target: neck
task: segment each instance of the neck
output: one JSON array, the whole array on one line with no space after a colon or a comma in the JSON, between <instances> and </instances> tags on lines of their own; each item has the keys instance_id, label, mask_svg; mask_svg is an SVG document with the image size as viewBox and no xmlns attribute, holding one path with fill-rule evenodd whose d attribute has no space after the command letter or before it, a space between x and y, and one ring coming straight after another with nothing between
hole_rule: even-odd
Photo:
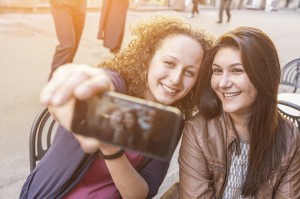
<instances>
[{"instance_id":1,"label":"neck","mask_svg":"<svg viewBox=\"0 0 300 199\"><path fill-rule=\"evenodd\" d=\"M239 137L245 140L249 140L248 123L249 123L250 115L240 115L230 114L230 116L232 120L235 130L236 130Z\"/></svg>"}]
</instances>

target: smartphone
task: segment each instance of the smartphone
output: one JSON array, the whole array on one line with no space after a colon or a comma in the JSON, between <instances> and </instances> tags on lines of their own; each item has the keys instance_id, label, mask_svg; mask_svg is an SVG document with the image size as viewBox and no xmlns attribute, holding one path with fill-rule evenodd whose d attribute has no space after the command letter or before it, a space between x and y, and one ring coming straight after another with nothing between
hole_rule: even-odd
<instances>
[{"instance_id":1,"label":"smartphone","mask_svg":"<svg viewBox=\"0 0 300 199\"><path fill-rule=\"evenodd\" d=\"M172 156L180 137L184 122L180 110L171 106L166 106L161 104L130 96L114 92L107 92L100 96L95 96L86 101L76 101L74 112L71 124L71 130L76 133L96 138L104 142L120 146L126 149L138 151L149 157L156 158L162 160L169 160Z\"/></svg>"}]
</instances>

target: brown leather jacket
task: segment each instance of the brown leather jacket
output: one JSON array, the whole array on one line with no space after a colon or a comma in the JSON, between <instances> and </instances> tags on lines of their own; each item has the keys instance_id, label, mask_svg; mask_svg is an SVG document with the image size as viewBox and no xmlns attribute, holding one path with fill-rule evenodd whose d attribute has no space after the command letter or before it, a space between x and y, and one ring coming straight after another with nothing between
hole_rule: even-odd
<instances>
[{"instance_id":1,"label":"brown leather jacket","mask_svg":"<svg viewBox=\"0 0 300 199\"><path fill-rule=\"evenodd\" d=\"M223 193L225 186L227 174L230 164L230 160L232 149L231 145L235 142L238 144L238 139L228 115L225 112L218 117L208 121L198 115L187 122L185 127L179 156L180 174L180 194L182 199L205 198L222 198ZM286 122L286 125L290 125L292 130L287 132L288 136L287 151L278 167L272 174L267 182L263 183L254 198L265 199L269 199L273 198L280 199L300 199L300 150L299 152L300 142L299 132L296 126Z\"/></svg>"}]
</instances>

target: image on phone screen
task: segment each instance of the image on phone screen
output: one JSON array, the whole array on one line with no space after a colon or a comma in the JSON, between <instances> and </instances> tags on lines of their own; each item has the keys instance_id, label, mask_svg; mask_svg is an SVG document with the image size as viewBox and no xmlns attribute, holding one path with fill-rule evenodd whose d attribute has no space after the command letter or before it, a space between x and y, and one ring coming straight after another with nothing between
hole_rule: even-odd
<instances>
[{"instance_id":1,"label":"image on phone screen","mask_svg":"<svg viewBox=\"0 0 300 199\"><path fill-rule=\"evenodd\" d=\"M180 113L167 108L162 105L158 105L141 100L137 100L134 98L129 98L119 94L115 95L103 95L100 97L94 97L85 102L84 107L84 111L79 112L77 107L74 114L81 114L81 121L76 121L73 126L80 123L84 130L79 131L79 133L94 137L102 141L141 152L149 156L165 160L169 158L172 154L181 131L182 123L182 118Z\"/></svg>"}]
</instances>

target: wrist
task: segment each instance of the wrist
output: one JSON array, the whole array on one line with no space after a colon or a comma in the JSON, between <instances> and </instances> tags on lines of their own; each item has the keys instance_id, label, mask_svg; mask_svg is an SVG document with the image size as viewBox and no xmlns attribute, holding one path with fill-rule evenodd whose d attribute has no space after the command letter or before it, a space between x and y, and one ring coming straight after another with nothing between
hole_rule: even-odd
<instances>
[{"instance_id":1,"label":"wrist","mask_svg":"<svg viewBox=\"0 0 300 199\"><path fill-rule=\"evenodd\" d=\"M111 160L116 159L120 157L124 154L124 150L122 149L121 149L115 153L113 154L108 155L101 153L103 152L99 149L98 153L101 158L105 160Z\"/></svg>"}]
</instances>

